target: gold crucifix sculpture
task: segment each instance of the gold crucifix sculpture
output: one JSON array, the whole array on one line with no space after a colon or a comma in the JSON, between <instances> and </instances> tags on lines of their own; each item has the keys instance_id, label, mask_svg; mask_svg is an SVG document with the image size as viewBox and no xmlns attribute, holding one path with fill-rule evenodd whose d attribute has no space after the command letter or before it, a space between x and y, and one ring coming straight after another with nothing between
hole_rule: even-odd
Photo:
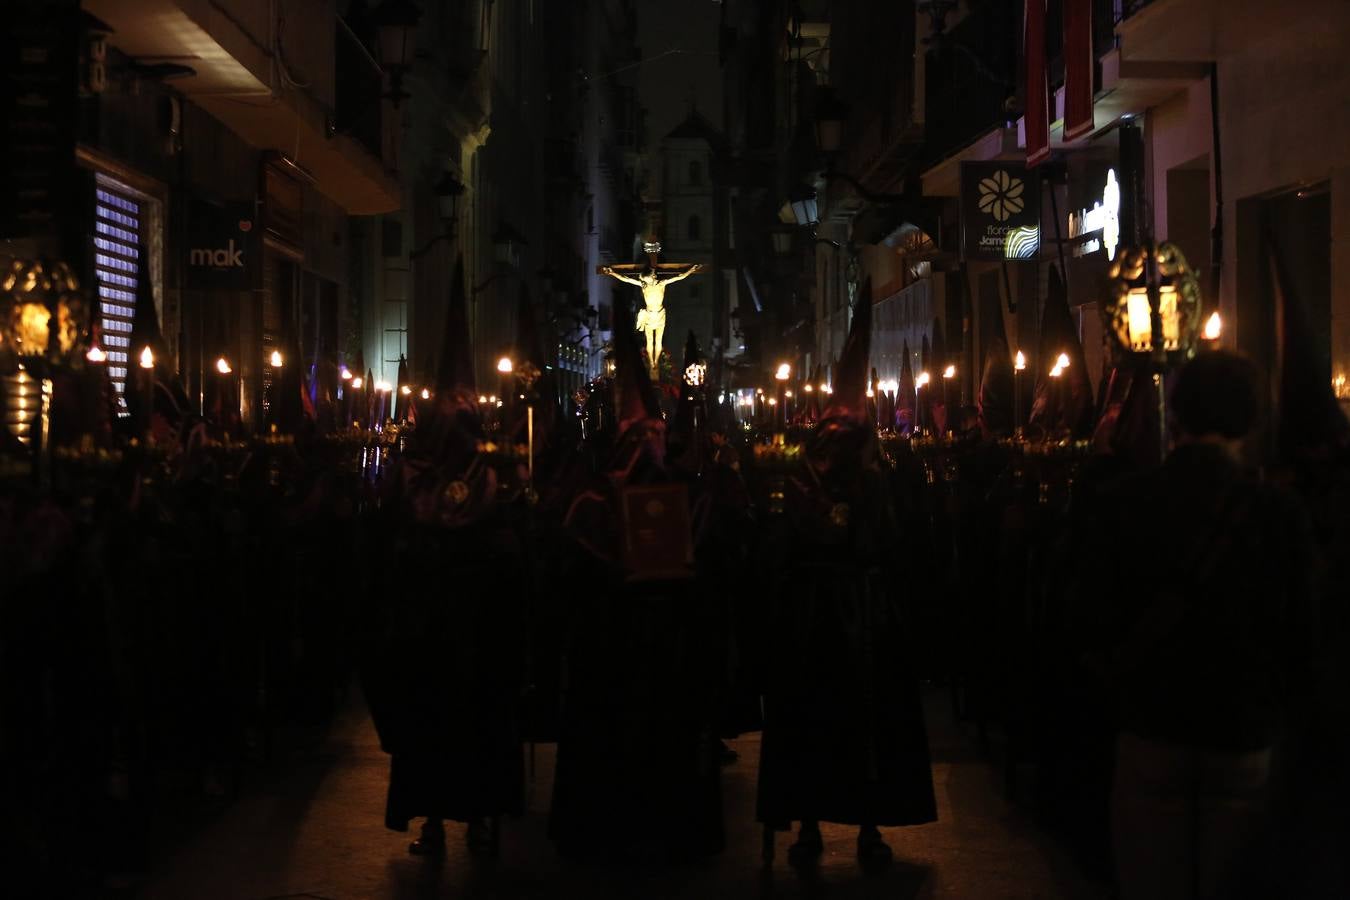
<instances>
[{"instance_id":1,"label":"gold crucifix sculpture","mask_svg":"<svg viewBox=\"0 0 1350 900\"><path fill-rule=\"evenodd\" d=\"M691 276L703 268L702 264L677 264L656 262L662 246L658 243L648 242L643 244L649 260L646 266L635 264L599 267L597 272L638 287L642 290L645 307L637 313L636 330L645 332L648 361L653 373L657 373L666 322L664 296L667 285Z\"/></svg>"}]
</instances>

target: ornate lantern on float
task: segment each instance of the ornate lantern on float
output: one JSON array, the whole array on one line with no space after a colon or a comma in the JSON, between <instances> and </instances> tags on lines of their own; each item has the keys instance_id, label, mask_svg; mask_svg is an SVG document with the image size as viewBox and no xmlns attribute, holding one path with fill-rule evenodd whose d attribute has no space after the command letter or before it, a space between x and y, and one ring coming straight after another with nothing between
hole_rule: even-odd
<instances>
[{"instance_id":1,"label":"ornate lantern on float","mask_svg":"<svg viewBox=\"0 0 1350 900\"><path fill-rule=\"evenodd\" d=\"M1110 296L1104 310L1108 329L1117 344L1117 358L1123 362L1132 361L1151 377L1156 392L1160 442L1159 460L1167 453L1165 372L1195 356L1202 329L1201 316L1203 301L1198 280L1178 247L1170 243L1155 244L1150 241L1140 247L1122 249L1109 270Z\"/></svg>"},{"instance_id":2,"label":"ornate lantern on float","mask_svg":"<svg viewBox=\"0 0 1350 900\"><path fill-rule=\"evenodd\" d=\"M1109 271L1111 291L1106 311L1109 328L1122 354L1140 360L1146 359L1163 368L1179 364L1195 354L1201 327L1202 298L1198 280L1178 247L1170 243L1155 245L1150 242L1143 247L1122 249Z\"/></svg>"}]
</instances>

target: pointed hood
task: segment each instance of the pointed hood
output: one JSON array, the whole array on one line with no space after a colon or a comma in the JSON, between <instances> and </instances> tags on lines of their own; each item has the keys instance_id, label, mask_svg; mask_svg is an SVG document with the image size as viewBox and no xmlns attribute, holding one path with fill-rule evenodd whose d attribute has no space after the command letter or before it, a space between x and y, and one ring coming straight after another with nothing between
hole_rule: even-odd
<instances>
[{"instance_id":1,"label":"pointed hood","mask_svg":"<svg viewBox=\"0 0 1350 900\"><path fill-rule=\"evenodd\" d=\"M912 355L908 343L904 341L902 347L902 359L900 376L898 382L898 391L895 418L897 431L911 429L917 424L915 398L915 378L911 362Z\"/></svg>"},{"instance_id":2,"label":"pointed hood","mask_svg":"<svg viewBox=\"0 0 1350 900\"><path fill-rule=\"evenodd\" d=\"M456 389L473 394L476 389L467 317L467 304L463 258L461 253L456 259L450 285L449 301L446 309L442 341L436 379L437 393L446 394Z\"/></svg>"},{"instance_id":3,"label":"pointed hood","mask_svg":"<svg viewBox=\"0 0 1350 900\"><path fill-rule=\"evenodd\" d=\"M813 424L821 418L822 403L828 398L821 390L821 385L825 383L823 375L822 366L818 363L811 374L809 384L810 390L806 392L805 416L807 422Z\"/></svg>"},{"instance_id":4,"label":"pointed hood","mask_svg":"<svg viewBox=\"0 0 1350 900\"><path fill-rule=\"evenodd\" d=\"M127 375L124 395L133 419L149 426L153 417L161 417L164 421L155 430L160 431L175 429L189 408L188 397L171 365L168 346L163 337L150 279L140 277L137 281L135 306L127 356ZM142 352L148 345L154 357L154 373L149 396L146 392L139 364ZM144 244L138 244L138 259L148 259L148 250Z\"/></svg>"},{"instance_id":5,"label":"pointed hood","mask_svg":"<svg viewBox=\"0 0 1350 900\"><path fill-rule=\"evenodd\" d=\"M689 384L685 374L690 367L703 361L695 333L691 328L688 334L684 351L683 364L679 373L680 383L678 404L669 434L671 451L676 463L688 471L700 471L702 459L702 432L706 423L705 394L702 387Z\"/></svg>"},{"instance_id":6,"label":"pointed hood","mask_svg":"<svg viewBox=\"0 0 1350 900\"><path fill-rule=\"evenodd\" d=\"M516 332L516 363L529 362L542 371L545 363L542 343L535 314L534 306L528 285L522 282L517 299Z\"/></svg>"},{"instance_id":7,"label":"pointed hood","mask_svg":"<svg viewBox=\"0 0 1350 900\"><path fill-rule=\"evenodd\" d=\"M957 418L952 411L961 405L959 383L954 379L947 379L943 373L952 361L948 353L942 319L934 317L932 328L932 359L933 367L930 371L933 379L933 421L939 433L944 433L951 428Z\"/></svg>"},{"instance_id":8,"label":"pointed hood","mask_svg":"<svg viewBox=\"0 0 1350 900\"><path fill-rule=\"evenodd\" d=\"M992 339L986 350L978 398L978 413L982 433L989 438L1011 434L1014 429L1014 399L1015 381L1013 363L1005 339L1001 335Z\"/></svg>"},{"instance_id":9,"label":"pointed hood","mask_svg":"<svg viewBox=\"0 0 1350 900\"><path fill-rule=\"evenodd\" d=\"M394 412L393 417L395 422L407 420L412 400L411 394L405 395L402 389L406 385L410 387L410 373L406 358L403 354L400 354L393 394Z\"/></svg>"},{"instance_id":10,"label":"pointed hood","mask_svg":"<svg viewBox=\"0 0 1350 900\"><path fill-rule=\"evenodd\" d=\"M1084 354L1068 304L1067 289L1057 266L1051 265L1047 297L1040 330L1039 370L1036 374L1036 388L1029 424L1039 426L1049 435L1069 434L1073 436L1085 436L1091 431L1095 409L1094 394ZM1060 353L1069 355L1070 365L1058 378L1048 376Z\"/></svg>"},{"instance_id":11,"label":"pointed hood","mask_svg":"<svg viewBox=\"0 0 1350 900\"><path fill-rule=\"evenodd\" d=\"M268 418L269 424L275 424L280 432L295 435L306 415L305 404L304 366L293 320L289 310L283 310L280 336L278 348L283 357L281 369L272 371L271 405Z\"/></svg>"},{"instance_id":12,"label":"pointed hood","mask_svg":"<svg viewBox=\"0 0 1350 900\"><path fill-rule=\"evenodd\" d=\"M862 283L852 314L852 321L835 373L833 388L822 414L823 419L844 418L860 422L866 421L868 405L866 394L868 384L872 323L872 283L869 277Z\"/></svg>"},{"instance_id":13,"label":"pointed hood","mask_svg":"<svg viewBox=\"0 0 1350 900\"><path fill-rule=\"evenodd\" d=\"M619 435L632 425L644 420L663 421L652 387L649 375L636 340L636 329L632 312L625 301L621 300L614 305L614 354L615 370L613 381Z\"/></svg>"},{"instance_id":14,"label":"pointed hood","mask_svg":"<svg viewBox=\"0 0 1350 900\"><path fill-rule=\"evenodd\" d=\"M1316 349L1305 299L1293 291L1279 258L1273 247L1267 246L1267 257L1272 293L1282 326L1279 418L1277 434L1279 455L1286 461L1293 461L1308 455L1343 449L1350 444L1350 425L1332 387L1332 373Z\"/></svg>"}]
</instances>

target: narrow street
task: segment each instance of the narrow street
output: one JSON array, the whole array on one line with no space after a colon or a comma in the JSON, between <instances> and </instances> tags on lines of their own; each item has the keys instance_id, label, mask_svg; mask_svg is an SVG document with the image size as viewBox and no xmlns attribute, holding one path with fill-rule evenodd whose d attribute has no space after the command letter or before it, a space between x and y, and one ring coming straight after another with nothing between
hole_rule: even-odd
<instances>
[{"instance_id":1,"label":"narrow street","mask_svg":"<svg viewBox=\"0 0 1350 900\"><path fill-rule=\"evenodd\" d=\"M142 895L147 900L274 900L281 898L323 898L327 900L418 900L445 897L538 898L565 897L610 898L818 897L957 898L964 900L1092 900L1108 896L1105 889L1088 881L1060 846L1004 800L997 769L978 757L971 743L948 722L945 693L926 697L940 821L924 827L885 830L897 861L886 873L864 876L853 857L853 829L825 825L826 855L816 873L800 874L787 863L788 835L779 834L777 860L767 869L760 861L760 832L753 818L759 735L732 742L741 759L723 772L728 848L718 857L678 867L656 868L581 866L560 858L545 835L555 746L539 745L526 816L504 824L500 859L485 864L469 857L463 847L463 825L448 828L448 853L442 864L413 857L405 849L412 836L385 831L382 821L388 764L364 710L352 709L322 750L294 763L287 778L259 785L153 871ZM615 829L641 828L641 822L615 822Z\"/></svg>"}]
</instances>

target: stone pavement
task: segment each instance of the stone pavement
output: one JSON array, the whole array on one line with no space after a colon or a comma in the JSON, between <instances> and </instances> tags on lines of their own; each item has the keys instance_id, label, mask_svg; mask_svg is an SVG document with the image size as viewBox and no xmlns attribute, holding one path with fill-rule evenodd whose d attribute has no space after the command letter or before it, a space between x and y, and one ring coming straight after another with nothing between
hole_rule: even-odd
<instances>
[{"instance_id":1,"label":"stone pavement","mask_svg":"<svg viewBox=\"0 0 1350 900\"><path fill-rule=\"evenodd\" d=\"M927 698L940 821L927 826L884 830L897 860L886 873L863 875L853 855L853 829L825 825L826 853L817 871L804 877L786 863L787 834L779 835L777 858L770 868L760 862L760 830L753 820L758 734L733 742L742 759L723 770L728 847L719 857L674 867L584 866L561 859L545 836L554 747L540 744L525 817L504 822L500 859L476 862L463 851L463 826L448 826L448 855L439 863L410 856L405 849L411 837L382 827L387 764L364 710L355 710L342 720L323 749L289 765L287 778L256 786L153 871L140 894L146 900L422 900L426 898L659 898L958 898L964 900L1105 900L1109 891L1086 880L1060 848L1004 800L996 772L944 718L946 695L934 694ZM615 829L642 827L640 821L615 822Z\"/></svg>"}]
</instances>

